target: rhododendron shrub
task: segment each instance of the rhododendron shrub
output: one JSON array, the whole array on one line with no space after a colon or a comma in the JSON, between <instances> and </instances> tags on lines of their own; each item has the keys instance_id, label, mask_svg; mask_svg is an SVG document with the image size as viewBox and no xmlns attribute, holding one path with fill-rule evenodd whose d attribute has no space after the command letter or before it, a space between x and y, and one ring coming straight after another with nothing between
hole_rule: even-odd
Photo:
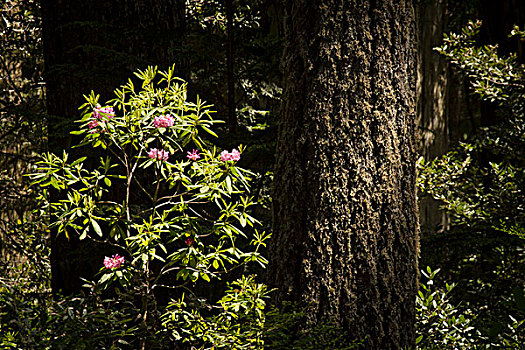
<instances>
[{"instance_id":1,"label":"rhododendron shrub","mask_svg":"<svg viewBox=\"0 0 525 350\"><path fill-rule=\"evenodd\" d=\"M215 147L200 136L206 134L217 137L211 127L218 122L212 119L210 108L199 99L194 103L186 100L186 83L173 75L173 68L163 73L151 67L135 74L143 83L137 89L131 81L115 91L116 98L102 105L98 96L91 92L82 108L81 129L72 133L84 136L80 146L87 157L71 160L66 152L61 156L45 154L32 180L42 187L50 225L59 233L105 244L113 253L94 263L100 264L100 278L91 285L93 291L117 290L117 298L133 295L141 316L129 322L148 330L152 338L163 332L181 340L219 346L223 343L262 346L261 332L264 321L264 299L267 293L266 287L255 283L254 276L243 278L236 283L245 286L242 296L255 302L239 308L235 304L239 297L231 288L218 305L208 307L215 310L207 321L208 325L231 316L232 340L223 334L229 333L223 326L209 329L221 329L221 335L199 337L202 328L174 315L172 309L163 309L155 299L157 290L170 289L176 297L170 305L179 305L180 312L196 315L197 319L206 320L199 313L199 308L209 304L198 296L195 287L196 283L212 283L242 265L253 261L265 267L267 260L259 253L269 235L257 230L258 222L249 212L255 204L249 194L250 172L237 166L243 151L242 145L230 152ZM95 153L99 158L98 166L87 168L86 158ZM52 201L48 195L50 186L59 191L61 200ZM141 337L142 346L147 348L148 336ZM190 337L180 337L179 334L194 334ZM236 316L233 310L244 313ZM219 286L209 286L216 291Z\"/></svg>"}]
</instances>

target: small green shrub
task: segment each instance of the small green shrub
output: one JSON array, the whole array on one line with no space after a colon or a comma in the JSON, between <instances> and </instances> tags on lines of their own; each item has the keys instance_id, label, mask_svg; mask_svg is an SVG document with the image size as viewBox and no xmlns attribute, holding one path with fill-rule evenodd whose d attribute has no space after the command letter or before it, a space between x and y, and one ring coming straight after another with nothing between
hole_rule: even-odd
<instances>
[{"instance_id":1,"label":"small green shrub","mask_svg":"<svg viewBox=\"0 0 525 350\"><path fill-rule=\"evenodd\" d=\"M458 349L466 349L474 347L476 341L479 337L479 333L472 326L472 321L474 317L470 310L464 310L462 314L457 307L451 304L449 295L455 286L455 284L446 284L444 289L434 287L436 273L440 272L439 269L432 271L430 267L425 270L421 270L423 276L427 279L426 283L420 283L420 289L416 300L417 320L416 326L417 330L417 337L416 341L418 348L427 349L439 349L443 348Z\"/></svg>"}]
</instances>

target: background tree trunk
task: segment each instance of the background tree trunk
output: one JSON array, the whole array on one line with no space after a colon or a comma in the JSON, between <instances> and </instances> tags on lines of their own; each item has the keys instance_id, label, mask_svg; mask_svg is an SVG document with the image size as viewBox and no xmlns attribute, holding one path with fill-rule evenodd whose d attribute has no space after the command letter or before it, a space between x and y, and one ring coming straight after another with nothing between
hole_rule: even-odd
<instances>
[{"instance_id":1,"label":"background tree trunk","mask_svg":"<svg viewBox=\"0 0 525 350\"><path fill-rule=\"evenodd\" d=\"M42 0L43 22L43 33L47 103L50 114L75 120L78 114L78 105L84 102L82 95L94 90L104 98L113 98L113 89L126 82L132 72L148 65L169 65L175 62L175 52L184 22L184 0L128 0L108 1L96 0L76 1ZM50 134L57 125L52 121L50 125ZM63 132L58 129L59 137Z\"/></svg>"},{"instance_id":2,"label":"background tree trunk","mask_svg":"<svg viewBox=\"0 0 525 350\"><path fill-rule=\"evenodd\" d=\"M341 1L333 0L321 3L304 0L288 1L286 21L286 39L283 65L285 89L277 149L277 161L274 178L274 235L270 252L271 264L269 274L270 284L279 288L276 299L303 302L311 307L305 309L310 323L330 315L348 331L350 338L365 339L366 349L402 348L414 345L415 296L417 289L418 222L415 189L415 123L416 31L413 1L384 0L372 2Z\"/></svg>"},{"instance_id":3,"label":"background tree trunk","mask_svg":"<svg viewBox=\"0 0 525 350\"><path fill-rule=\"evenodd\" d=\"M418 147L420 155L429 160L446 153L450 142L449 125L450 121L447 114L449 105L447 99L450 90L457 90L457 86L449 82L450 67L444 58L432 49L442 44L443 36L447 29L449 14L447 10L448 0L438 0L433 2L425 1L420 3L417 7L418 31L419 38L418 43L417 107ZM420 200L420 224L423 232L433 231L438 225L447 230L449 221L445 212L439 209L440 203L432 198L426 197Z\"/></svg>"},{"instance_id":4,"label":"background tree trunk","mask_svg":"<svg viewBox=\"0 0 525 350\"><path fill-rule=\"evenodd\" d=\"M87 94L92 90L101 95L101 103L113 97L113 90L125 82L137 68L144 68L148 65L168 66L174 63L176 50L183 32L185 12L184 0L121 0L113 1L91 0L78 1L44 0L42 4L46 93L49 118L49 149L59 154L71 144L70 132L74 120L78 119L78 106L84 102L82 95ZM104 254L100 247L81 242L75 236L69 239L52 233L51 242L52 291L68 294L78 291L82 283L78 277L91 278L101 265Z\"/></svg>"}]
</instances>

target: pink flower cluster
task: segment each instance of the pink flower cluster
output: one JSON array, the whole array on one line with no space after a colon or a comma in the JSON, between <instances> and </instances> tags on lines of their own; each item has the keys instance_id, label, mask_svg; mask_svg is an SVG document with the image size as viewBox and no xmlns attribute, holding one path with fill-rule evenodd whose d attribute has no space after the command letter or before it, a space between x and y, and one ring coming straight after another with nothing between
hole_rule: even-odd
<instances>
[{"instance_id":1,"label":"pink flower cluster","mask_svg":"<svg viewBox=\"0 0 525 350\"><path fill-rule=\"evenodd\" d=\"M100 105L97 105L93 112L93 117L96 119L101 119L104 117L110 119L115 116L115 113L113 107L100 107Z\"/></svg>"},{"instance_id":2,"label":"pink flower cluster","mask_svg":"<svg viewBox=\"0 0 525 350\"><path fill-rule=\"evenodd\" d=\"M188 151L187 154L187 158L196 161L198 159L200 159L200 155L196 149L192 149L194 150L192 152Z\"/></svg>"},{"instance_id":3,"label":"pink flower cluster","mask_svg":"<svg viewBox=\"0 0 525 350\"><path fill-rule=\"evenodd\" d=\"M220 159L225 162L228 161L236 161L240 160L240 153L237 149L233 149L231 153L226 150L222 151L220 155Z\"/></svg>"},{"instance_id":4,"label":"pink flower cluster","mask_svg":"<svg viewBox=\"0 0 525 350\"><path fill-rule=\"evenodd\" d=\"M99 126L99 122L100 123L102 127L106 124L105 123L104 121L92 120L88 125L89 129L93 129ZM91 130L90 133L95 133L95 130Z\"/></svg>"},{"instance_id":5,"label":"pink flower cluster","mask_svg":"<svg viewBox=\"0 0 525 350\"><path fill-rule=\"evenodd\" d=\"M167 161L169 157L169 152L163 149L159 150L156 148L152 148L148 153L148 157L154 159Z\"/></svg>"},{"instance_id":6,"label":"pink flower cluster","mask_svg":"<svg viewBox=\"0 0 525 350\"><path fill-rule=\"evenodd\" d=\"M123 265L125 261L124 257L122 257L117 254L115 256L114 254L111 258L106 256L104 260L104 266L108 269L114 268L118 268L122 266Z\"/></svg>"},{"instance_id":7,"label":"pink flower cluster","mask_svg":"<svg viewBox=\"0 0 525 350\"><path fill-rule=\"evenodd\" d=\"M102 127L102 130L105 126L106 122L103 117L110 119L114 117L115 113L113 107L100 107L100 105L96 105L98 106L93 110L93 118L94 118L88 125L88 126L90 130L91 128L90 133L94 133L97 131L95 130L91 130L97 128L98 126Z\"/></svg>"},{"instance_id":8,"label":"pink flower cluster","mask_svg":"<svg viewBox=\"0 0 525 350\"><path fill-rule=\"evenodd\" d=\"M170 127L174 125L174 119L171 115L167 114L163 116L157 116L154 118L153 125L157 128L163 127L164 128Z\"/></svg>"}]
</instances>

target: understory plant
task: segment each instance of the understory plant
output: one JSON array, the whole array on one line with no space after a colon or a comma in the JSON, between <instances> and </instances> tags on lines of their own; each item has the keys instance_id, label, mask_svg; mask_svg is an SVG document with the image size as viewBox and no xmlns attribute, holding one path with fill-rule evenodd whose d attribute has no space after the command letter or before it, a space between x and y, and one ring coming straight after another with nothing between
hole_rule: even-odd
<instances>
[{"instance_id":1,"label":"understory plant","mask_svg":"<svg viewBox=\"0 0 525 350\"><path fill-rule=\"evenodd\" d=\"M264 322L265 300L268 292L265 285L257 283L246 264L254 263L264 267L268 261L259 253L270 235L257 229L259 223L249 212L255 204L249 193L252 173L237 166L244 149L218 150L209 140L218 136L211 129L216 122L211 116L210 107L197 98L195 103L187 101L187 84L173 75L174 69L159 73L155 66L135 73L135 79L115 91L116 98L102 105L97 95L90 93L81 109L80 130L71 133L84 137L78 147L86 156L73 159L65 152L61 155L46 153L31 178L42 190L41 215L47 219L50 230L57 235L73 236L96 243L112 252L99 261L100 269L96 281L85 281L92 298L109 300L114 314L118 312L123 332L108 335L104 343L107 348L157 348L179 346L185 348L261 348L263 344L261 333ZM167 304L159 298L168 294L171 300ZM222 279L231 281L226 288Z\"/></svg>"},{"instance_id":2,"label":"understory plant","mask_svg":"<svg viewBox=\"0 0 525 350\"><path fill-rule=\"evenodd\" d=\"M417 320L416 324L417 334L416 342L418 349L439 349L443 348L458 349L463 349L474 348L476 342L479 337L479 332L475 330L472 324L474 317L470 310L465 310L461 313L458 307L452 304L450 300L450 294L456 285L446 283L443 289L435 285L435 275L439 273L439 269L433 270L428 266L426 269L421 271L423 278L427 281L420 283L420 287L416 300Z\"/></svg>"},{"instance_id":3,"label":"understory plant","mask_svg":"<svg viewBox=\"0 0 525 350\"><path fill-rule=\"evenodd\" d=\"M477 315L473 322L483 335L475 344L480 347L520 348L525 342L525 306L524 296L525 274L523 268L525 261L525 196L525 67L514 53L504 57L495 45L480 45L477 39L482 22L470 22L457 34L445 35L443 46L435 49L450 61L469 80L473 93L486 103L494 104L495 112L491 125L482 127L446 154L433 160L420 160L418 185L423 195L428 195L439 201L450 217L452 225L450 231L423 237L422 247L429 250L424 263L440 267L448 273L448 277L458 282L454 295L464 306L468 305ZM525 31L515 26L510 36L518 40L525 40Z\"/></svg>"}]
</instances>

